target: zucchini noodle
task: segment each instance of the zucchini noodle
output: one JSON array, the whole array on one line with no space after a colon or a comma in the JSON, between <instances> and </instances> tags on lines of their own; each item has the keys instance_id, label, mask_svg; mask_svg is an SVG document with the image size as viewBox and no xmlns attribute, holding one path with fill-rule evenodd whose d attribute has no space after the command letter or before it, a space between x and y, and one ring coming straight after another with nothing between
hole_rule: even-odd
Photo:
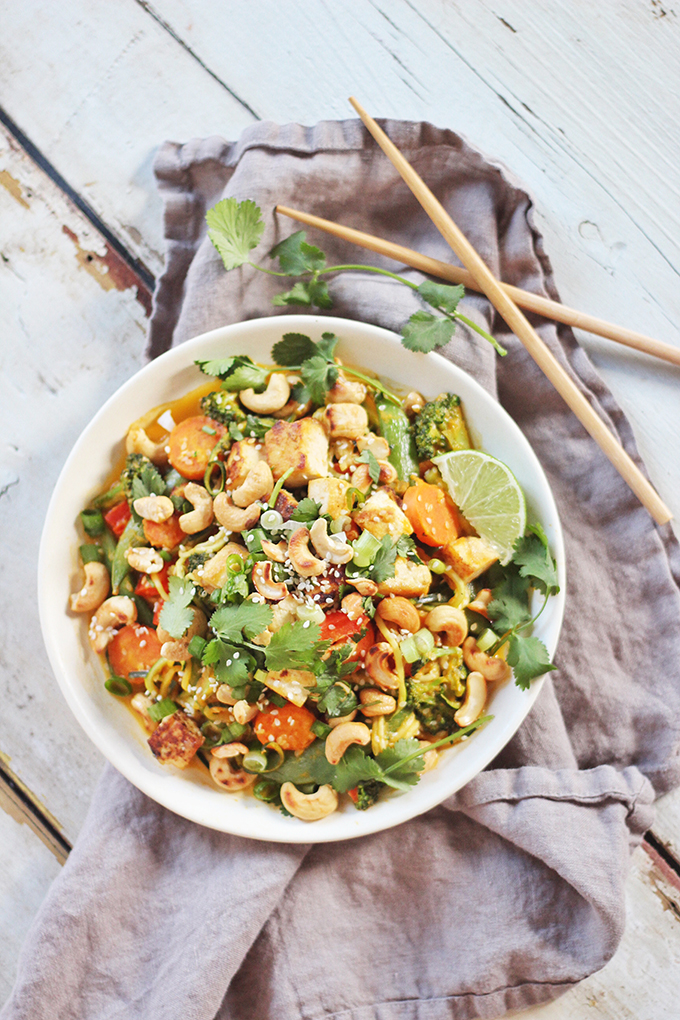
<instances>
[{"instance_id":1,"label":"zucchini noodle","mask_svg":"<svg viewBox=\"0 0 680 1020\"><path fill-rule=\"evenodd\" d=\"M397 708L401 708L406 703L407 697L403 657L398 643L395 636L382 619L377 614L374 618L374 622L385 639L389 644L394 656L397 675L399 683L398 703Z\"/></svg>"},{"instance_id":2,"label":"zucchini noodle","mask_svg":"<svg viewBox=\"0 0 680 1020\"><path fill-rule=\"evenodd\" d=\"M204 552L214 554L226 545L229 538L228 534L221 528L215 536L193 546L180 546L179 554L172 571L175 576L182 578L185 576L184 564L191 555Z\"/></svg>"},{"instance_id":3,"label":"zucchini noodle","mask_svg":"<svg viewBox=\"0 0 680 1020\"><path fill-rule=\"evenodd\" d=\"M149 577L159 593L163 601L167 601L170 595L165 591L161 582L159 573L153 573L149 575Z\"/></svg>"},{"instance_id":4,"label":"zucchini noodle","mask_svg":"<svg viewBox=\"0 0 680 1020\"><path fill-rule=\"evenodd\" d=\"M146 690L155 699L160 697L160 693L156 683L157 679L160 675L169 661L163 658L159 658L148 671L144 680Z\"/></svg>"}]
</instances>

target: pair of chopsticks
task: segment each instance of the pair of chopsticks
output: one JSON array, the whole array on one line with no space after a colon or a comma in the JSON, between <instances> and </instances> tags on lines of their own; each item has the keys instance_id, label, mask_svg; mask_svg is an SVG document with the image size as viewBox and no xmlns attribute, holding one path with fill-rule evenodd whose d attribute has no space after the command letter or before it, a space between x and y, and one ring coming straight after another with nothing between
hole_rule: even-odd
<instances>
[{"instance_id":1,"label":"pair of chopsticks","mask_svg":"<svg viewBox=\"0 0 680 1020\"><path fill-rule=\"evenodd\" d=\"M595 333L680 365L680 351L672 346L566 307L561 304L498 281L434 195L390 139L353 97L350 102L371 134L390 160L434 224L466 268L461 269L384 240L284 206L277 206L275 211L433 275L478 290L486 296L521 342L579 420L657 523L661 525L672 519L671 512L530 324L518 306L552 319Z\"/></svg>"}]
</instances>

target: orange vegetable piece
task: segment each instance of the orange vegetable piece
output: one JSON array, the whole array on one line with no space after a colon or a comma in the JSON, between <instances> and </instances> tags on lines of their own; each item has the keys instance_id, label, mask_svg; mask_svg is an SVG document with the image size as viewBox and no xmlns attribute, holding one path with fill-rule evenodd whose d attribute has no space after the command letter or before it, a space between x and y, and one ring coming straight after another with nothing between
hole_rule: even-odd
<instances>
[{"instance_id":1,"label":"orange vegetable piece","mask_svg":"<svg viewBox=\"0 0 680 1020\"><path fill-rule=\"evenodd\" d=\"M275 740L283 750L304 750L314 741L315 735L311 731L311 727L315 720L315 716L306 708L287 703L283 708L272 705L259 712L254 721L253 728L257 738L263 745Z\"/></svg>"},{"instance_id":2,"label":"orange vegetable piece","mask_svg":"<svg viewBox=\"0 0 680 1020\"><path fill-rule=\"evenodd\" d=\"M169 449L168 457L171 465L185 478L196 481L202 480L212 451L222 437L228 434L227 429L207 416L196 416L182 420L170 433L167 442Z\"/></svg>"},{"instance_id":3,"label":"orange vegetable piece","mask_svg":"<svg viewBox=\"0 0 680 1020\"><path fill-rule=\"evenodd\" d=\"M116 633L108 646L109 663L114 674L129 679L133 683L143 683L143 678L129 678L130 672L148 670L161 656L161 645L154 628L139 624L131 624L123 627Z\"/></svg>"},{"instance_id":4,"label":"orange vegetable piece","mask_svg":"<svg viewBox=\"0 0 680 1020\"><path fill-rule=\"evenodd\" d=\"M187 536L182 530L179 524L179 515L175 514L164 522L155 522L144 519L143 526L144 534L148 542L155 547L171 550L181 543Z\"/></svg>"},{"instance_id":5,"label":"orange vegetable piece","mask_svg":"<svg viewBox=\"0 0 680 1020\"><path fill-rule=\"evenodd\" d=\"M116 537L120 538L127 524L131 517L131 512L129 508L128 503L125 501L116 505L104 515L104 519L111 530Z\"/></svg>"},{"instance_id":6,"label":"orange vegetable piece","mask_svg":"<svg viewBox=\"0 0 680 1020\"><path fill-rule=\"evenodd\" d=\"M419 541L427 545L445 548L458 538L462 530L460 516L455 506L444 491L437 486L418 480L415 484L407 489L403 498L404 511Z\"/></svg>"}]
</instances>

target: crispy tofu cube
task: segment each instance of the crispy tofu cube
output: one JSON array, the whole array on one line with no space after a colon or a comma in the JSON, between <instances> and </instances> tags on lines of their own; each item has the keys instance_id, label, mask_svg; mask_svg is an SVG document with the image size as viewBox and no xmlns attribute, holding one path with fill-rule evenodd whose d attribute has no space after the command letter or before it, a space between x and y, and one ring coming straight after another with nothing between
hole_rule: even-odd
<instances>
[{"instance_id":1,"label":"crispy tofu cube","mask_svg":"<svg viewBox=\"0 0 680 1020\"><path fill-rule=\"evenodd\" d=\"M226 488L230 490L238 487L243 484L248 473L260 460L264 459L261 441L253 439L245 439L234 442L231 447L225 466L226 472L226 478L225 482Z\"/></svg>"},{"instance_id":2,"label":"crispy tofu cube","mask_svg":"<svg viewBox=\"0 0 680 1020\"><path fill-rule=\"evenodd\" d=\"M353 519L358 526L380 539L388 533L395 541L402 535L410 535L413 529L407 517L388 490L379 489L370 496L363 505L361 509L353 514Z\"/></svg>"},{"instance_id":3,"label":"crispy tofu cube","mask_svg":"<svg viewBox=\"0 0 680 1020\"><path fill-rule=\"evenodd\" d=\"M332 439L341 438L357 439L368 431L368 415L364 407L355 403L335 403L327 406L323 412L323 417Z\"/></svg>"},{"instance_id":4,"label":"crispy tofu cube","mask_svg":"<svg viewBox=\"0 0 680 1020\"><path fill-rule=\"evenodd\" d=\"M284 521L290 520L293 512L298 505L298 501L291 493L284 489L281 489L277 497L275 508L282 516Z\"/></svg>"},{"instance_id":5,"label":"crispy tofu cube","mask_svg":"<svg viewBox=\"0 0 680 1020\"><path fill-rule=\"evenodd\" d=\"M266 434L264 439L265 455L276 481L292 467L293 471L286 481L287 485L293 488L300 486L314 478L326 477L329 472L328 457L328 437L321 423L314 418L305 418L295 422L278 421Z\"/></svg>"},{"instance_id":6,"label":"crispy tofu cube","mask_svg":"<svg viewBox=\"0 0 680 1020\"><path fill-rule=\"evenodd\" d=\"M181 769L187 768L197 751L204 742L204 738L199 729L193 721L180 710L163 718L154 732L147 741L155 757L163 764L171 764Z\"/></svg>"},{"instance_id":7,"label":"crispy tofu cube","mask_svg":"<svg viewBox=\"0 0 680 1020\"><path fill-rule=\"evenodd\" d=\"M222 549L200 566L191 572L188 576L209 592L222 587L226 582L228 573L227 566L227 560L230 556L235 554L246 558L248 554L244 547L234 542L228 542Z\"/></svg>"},{"instance_id":8,"label":"crispy tofu cube","mask_svg":"<svg viewBox=\"0 0 680 1020\"><path fill-rule=\"evenodd\" d=\"M493 549L477 536L467 536L456 539L445 551L446 558L457 575L465 582L469 582L477 578L498 560L498 556Z\"/></svg>"},{"instance_id":9,"label":"crispy tofu cube","mask_svg":"<svg viewBox=\"0 0 680 1020\"><path fill-rule=\"evenodd\" d=\"M346 494L351 485L344 479L330 475L329 477L310 480L308 487L308 496L321 504L321 514L328 514L334 519L348 514Z\"/></svg>"},{"instance_id":10,"label":"crispy tofu cube","mask_svg":"<svg viewBox=\"0 0 680 1020\"><path fill-rule=\"evenodd\" d=\"M426 594L429 590L432 578L431 572L427 566L397 556L395 563L395 575L385 580L378 585L378 594L385 596L396 595L408 598Z\"/></svg>"}]
</instances>

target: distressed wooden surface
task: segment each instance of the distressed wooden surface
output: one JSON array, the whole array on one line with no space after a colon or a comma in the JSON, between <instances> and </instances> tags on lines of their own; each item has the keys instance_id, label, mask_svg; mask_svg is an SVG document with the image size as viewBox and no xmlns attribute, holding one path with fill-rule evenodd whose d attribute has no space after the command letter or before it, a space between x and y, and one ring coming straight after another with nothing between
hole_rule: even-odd
<instances>
[{"instance_id":1,"label":"distressed wooden surface","mask_svg":"<svg viewBox=\"0 0 680 1020\"><path fill-rule=\"evenodd\" d=\"M348 0L339 7L322 0L283 5L267 0L232 0L227 6L202 0L69 0L65 6L38 0L19 5L0 0L0 107L42 156L148 274L162 267L162 223L150 165L159 142L216 134L232 139L258 118L307 123L351 116L345 97L354 93L374 116L427 120L454 129L520 179L535 198L535 211L564 302L680 345L679 224L680 18L659 0L603 0L599 5L552 0L540 5L511 0ZM0 461L0 528L5 582L0 605L0 775L14 773L20 792L0 815L0 1001L10 988L20 941L58 867L59 850L76 837L102 760L60 699L40 641L33 586L39 534L51 487L76 436L105 398L142 363L148 295L124 260L45 172L3 130L0 135L0 306L4 311L0 386L3 427ZM656 1020L677 1016L680 933L676 864L680 859L680 791L661 800L653 835L666 860L637 850L627 888L630 923L620 949L607 967L556 1002L521 1015L537 1020L568 1020L586 1015ZM680 425L679 370L595 338L580 337L632 420L644 461L662 496L680 519L680 474L675 453ZM16 822L23 810L34 828Z\"/></svg>"}]
</instances>

